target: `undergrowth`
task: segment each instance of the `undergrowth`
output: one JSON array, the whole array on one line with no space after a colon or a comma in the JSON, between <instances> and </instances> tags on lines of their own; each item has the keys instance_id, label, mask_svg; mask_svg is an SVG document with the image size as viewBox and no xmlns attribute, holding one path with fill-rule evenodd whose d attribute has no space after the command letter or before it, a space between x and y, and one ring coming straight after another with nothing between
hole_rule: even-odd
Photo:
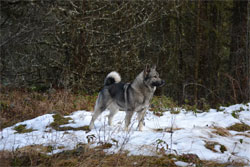
<instances>
[{"instance_id":1,"label":"undergrowth","mask_svg":"<svg viewBox=\"0 0 250 167\"><path fill-rule=\"evenodd\" d=\"M16 125L13 129L17 132L14 133L28 133L34 131L34 129L30 128L27 129L26 126L28 125L24 124L22 124L17 126Z\"/></svg>"},{"instance_id":2,"label":"undergrowth","mask_svg":"<svg viewBox=\"0 0 250 167\"><path fill-rule=\"evenodd\" d=\"M212 161L204 161L200 160L198 156L194 154L189 154L175 155L171 154L158 156L144 156L140 155L134 156L123 153L107 154L102 150L106 148L99 148L101 147L91 148L87 144L79 146L72 150L68 150L55 154L51 155L45 154L51 151L47 147L37 146L31 146L19 149L13 152L5 151L0 151L0 166L35 166L58 167L64 166L71 167L79 166L84 167L97 167L95 166L108 167L114 166L123 167L131 166L138 167L176 167L175 161L180 161L187 162L191 166L208 167L212 167L216 166L223 167L230 165L239 167L245 165L242 163L238 163L234 162L228 163L220 163Z\"/></svg>"},{"instance_id":3,"label":"undergrowth","mask_svg":"<svg viewBox=\"0 0 250 167\"><path fill-rule=\"evenodd\" d=\"M130 156L126 153L105 154L104 150L111 147L114 144L106 142L101 144L95 148L89 148L87 144L79 145L74 149L51 155L46 154L54 151L53 146L43 146L39 145L20 148L12 152L6 151L0 151L0 166L44 166L48 167L75 166L86 166L90 167L101 166L105 167L114 166L130 166L147 167L176 166L175 163L176 160L182 161L193 164L196 166L225 166L228 164L222 164L211 161L203 161L199 159L197 155L193 154L172 155L162 154L159 156ZM68 115L77 110L83 110L92 111L98 94L90 95L82 93L75 93L65 90L56 90L53 92L39 92L31 90L1 90L0 99L0 129L13 125L18 122L34 118L41 115L49 113L53 113L54 121L49 125L56 130L79 130L90 131L88 126L79 127L75 128L67 126L61 127L61 125L69 124L71 118L61 116L64 115ZM155 96L152 100L151 110L154 111L155 115L161 116L165 111L169 111L174 114L178 114L180 111L177 104L171 99L164 96ZM35 130L33 129L28 129L25 124L13 127L19 133L25 133ZM235 125L227 129L229 130L239 130L244 131L249 129L249 126L243 125ZM215 133L222 136L227 136L229 132L215 127L216 132ZM244 164L232 163L228 165L243 166ZM197 107L185 105L186 107L193 110ZM207 146L214 150L215 144L211 144ZM156 131L169 131L169 129L156 129ZM221 152L226 151L221 144L220 146ZM166 144L158 140L158 144ZM164 148L159 146L159 152ZM90 134L88 140L91 140L91 136ZM177 130L179 129L171 129L171 131Z\"/></svg>"},{"instance_id":4,"label":"undergrowth","mask_svg":"<svg viewBox=\"0 0 250 167\"><path fill-rule=\"evenodd\" d=\"M181 111L177 110L176 111L177 105L173 100L174 99L169 98L165 96L154 96L151 102L151 109L155 115L160 116L162 116L164 111L165 113L167 110L171 110L169 111L174 114L177 114Z\"/></svg>"},{"instance_id":5,"label":"undergrowth","mask_svg":"<svg viewBox=\"0 0 250 167\"><path fill-rule=\"evenodd\" d=\"M79 110L83 110L92 111L98 94L90 95L82 93L73 93L69 91L65 90L55 90L52 92L38 92L30 90L24 89L26 90L13 90L5 89L1 88L0 99L0 130L6 127L12 126L16 123L26 120L34 118L41 115L55 113L63 115L68 115L73 112Z\"/></svg>"},{"instance_id":6,"label":"undergrowth","mask_svg":"<svg viewBox=\"0 0 250 167\"><path fill-rule=\"evenodd\" d=\"M227 128L228 130L232 130L236 131L241 132L245 131L250 130L250 126L244 123L237 123Z\"/></svg>"}]
</instances>

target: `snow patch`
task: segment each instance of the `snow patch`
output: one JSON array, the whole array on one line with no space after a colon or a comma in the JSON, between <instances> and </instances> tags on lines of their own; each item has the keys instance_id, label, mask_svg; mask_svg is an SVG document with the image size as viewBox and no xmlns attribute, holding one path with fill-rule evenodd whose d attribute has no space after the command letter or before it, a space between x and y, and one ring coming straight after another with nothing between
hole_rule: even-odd
<instances>
[{"instance_id":1,"label":"snow patch","mask_svg":"<svg viewBox=\"0 0 250 167\"><path fill-rule=\"evenodd\" d=\"M188 112L182 108L179 114L172 114L168 111L163 113L163 116L159 117L155 115L151 111L147 111L145 118L146 127L141 131L136 130L137 125L136 114L132 117L131 130L128 132L124 131L124 124L125 112L119 111L114 117L113 122L113 126L108 126L107 120L108 111L104 111L100 117L96 120L94 129L89 132L78 130L57 131L48 126L53 122L53 114L48 114L40 116L36 118L18 123L14 126L3 129L0 133L0 150L8 150L12 151L25 146L39 144L47 146L51 145L55 148L51 154L57 153L64 150L75 148L77 144L91 142L93 148L100 143L111 143L112 147L106 150L107 153L113 153L126 150L129 151L129 155L157 155L160 149L168 153L187 154L196 154L201 160L213 160L221 162L236 161L250 163L250 131L242 132L228 131L232 135L226 136L221 136L215 133L213 127L217 127L226 128L236 123L244 123L250 125L250 102L247 105L239 104L227 107L221 107L219 111L211 108L208 112L198 113ZM70 117L73 121L60 127L67 126L76 128L88 125L91 119L92 113L87 111L77 111L66 117ZM35 130L29 133L18 134L13 128L21 124L25 124L27 128L31 128ZM221 144L214 147L215 151L205 148L206 141L210 141ZM240 110L238 119L232 116L232 111ZM188 163L178 161L175 163L179 166L184 166ZM227 150L222 153L220 150L220 145L225 146ZM172 128L173 134L168 130Z\"/></svg>"}]
</instances>

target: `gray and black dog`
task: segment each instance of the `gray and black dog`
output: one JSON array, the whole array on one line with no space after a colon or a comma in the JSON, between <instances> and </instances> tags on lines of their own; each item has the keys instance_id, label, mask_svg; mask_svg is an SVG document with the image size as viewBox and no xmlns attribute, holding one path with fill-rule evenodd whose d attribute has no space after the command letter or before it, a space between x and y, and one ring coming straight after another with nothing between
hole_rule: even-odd
<instances>
[{"instance_id":1,"label":"gray and black dog","mask_svg":"<svg viewBox=\"0 0 250 167\"><path fill-rule=\"evenodd\" d=\"M95 106L94 111L90 125L90 129L93 129L94 125L94 122L101 113L106 109L110 110L110 113L108 117L108 124L111 125L113 116L115 115L117 111L122 110L126 112L125 121L125 128L127 131L131 120L131 118L136 111L138 114L137 118L139 122L138 125L139 130L141 131L144 124L144 118L146 110L149 108L150 102L157 87L163 86L166 82L160 78L158 73L156 70L156 65L150 68L147 66L135 79L132 83L122 83L120 75L114 71L108 74L104 81L104 87L99 93Z\"/></svg>"}]
</instances>

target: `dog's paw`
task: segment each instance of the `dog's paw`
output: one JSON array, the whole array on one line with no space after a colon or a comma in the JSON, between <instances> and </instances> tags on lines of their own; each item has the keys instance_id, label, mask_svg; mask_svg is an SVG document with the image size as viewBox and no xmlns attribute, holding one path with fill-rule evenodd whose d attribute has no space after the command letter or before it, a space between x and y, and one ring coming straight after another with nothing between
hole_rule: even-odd
<instances>
[{"instance_id":1,"label":"dog's paw","mask_svg":"<svg viewBox=\"0 0 250 167\"><path fill-rule=\"evenodd\" d=\"M94 124L92 122L89 126L89 128L91 131L94 127Z\"/></svg>"},{"instance_id":2,"label":"dog's paw","mask_svg":"<svg viewBox=\"0 0 250 167\"><path fill-rule=\"evenodd\" d=\"M129 129L126 125L124 129L127 133L129 130Z\"/></svg>"}]
</instances>

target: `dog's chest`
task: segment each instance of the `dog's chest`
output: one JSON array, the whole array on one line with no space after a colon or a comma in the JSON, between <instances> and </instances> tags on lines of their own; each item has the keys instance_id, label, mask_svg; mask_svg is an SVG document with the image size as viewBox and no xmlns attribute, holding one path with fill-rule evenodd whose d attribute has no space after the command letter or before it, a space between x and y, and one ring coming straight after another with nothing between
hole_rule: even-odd
<instances>
[{"instance_id":1,"label":"dog's chest","mask_svg":"<svg viewBox=\"0 0 250 167\"><path fill-rule=\"evenodd\" d=\"M150 104L150 102L153 96L153 93L152 93L142 96L141 97L138 102L139 102L140 105L144 107L148 107Z\"/></svg>"}]
</instances>

